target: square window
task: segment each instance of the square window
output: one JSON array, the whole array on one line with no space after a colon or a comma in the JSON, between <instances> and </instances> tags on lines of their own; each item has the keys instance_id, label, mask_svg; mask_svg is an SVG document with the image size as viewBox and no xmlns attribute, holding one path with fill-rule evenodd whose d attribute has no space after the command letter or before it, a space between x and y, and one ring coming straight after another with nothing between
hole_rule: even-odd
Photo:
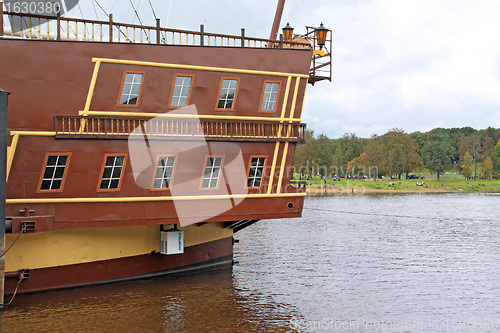
<instances>
[{"instance_id":1,"label":"square window","mask_svg":"<svg viewBox=\"0 0 500 333\"><path fill-rule=\"evenodd\" d=\"M125 105L138 106L139 102L144 74L143 73L127 72L126 71L123 81L121 93L119 100L118 105Z\"/></svg>"},{"instance_id":2,"label":"square window","mask_svg":"<svg viewBox=\"0 0 500 333\"><path fill-rule=\"evenodd\" d=\"M126 160L126 156L114 155L107 155L104 162L101 180L100 181L99 190L119 190L120 186L120 182L123 174L123 167Z\"/></svg>"},{"instance_id":3,"label":"square window","mask_svg":"<svg viewBox=\"0 0 500 333\"><path fill-rule=\"evenodd\" d=\"M238 83L239 79L222 79L217 107L217 109L222 110L234 110L235 101L236 97Z\"/></svg>"},{"instance_id":4,"label":"square window","mask_svg":"<svg viewBox=\"0 0 500 333\"><path fill-rule=\"evenodd\" d=\"M66 172L66 168L69 163L69 154L64 155L48 155L46 158L45 168L41 177L39 188L39 191L61 191L64 183Z\"/></svg>"},{"instance_id":5,"label":"square window","mask_svg":"<svg viewBox=\"0 0 500 333\"><path fill-rule=\"evenodd\" d=\"M202 183L202 188L218 188L218 183L219 177L222 166L222 157L207 157L206 164L204 172L204 177Z\"/></svg>"},{"instance_id":6,"label":"square window","mask_svg":"<svg viewBox=\"0 0 500 333\"><path fill-rule=\"evenodd\" d=\"M261 111L275 111L277 102L280 84L279 82L266 82L265 85L262 100L261 107Z\"/></svg>"},{"instance_id":7,"label":"square window","mask_svg":"<svg viewBox=\"0 0 500 333\"><path fill-rule=\"evenodd\" d=\"M262 183L263 172L264 170L266 158L264 157L254 157L251 161L249 171L247 183L247 187L260 187Z\"/></svg>"},{"instance_id":8,"label":"square window","mask_svg":"<svg viewBox=\"0 0 500 333\"><path fill-rule=\"evenodd\" d=\"M170 106L175 107L180 107L187 106L190 94L191 86L193 78L192 76L180 76L176 76L171 98Z\"/></svg>"}]
</instances>

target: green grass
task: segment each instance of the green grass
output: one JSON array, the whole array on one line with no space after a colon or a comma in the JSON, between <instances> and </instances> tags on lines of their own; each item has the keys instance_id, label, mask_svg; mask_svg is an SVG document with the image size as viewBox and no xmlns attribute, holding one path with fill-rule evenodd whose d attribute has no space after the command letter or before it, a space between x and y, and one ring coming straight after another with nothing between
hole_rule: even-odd
<instances>
[{"instance_id":1,"label":"green grass","mask_svg":"<svg viewBox=\"0 0 500 333\"><path fill-rule=\"evenodd\" d=\"M402 179L402 180L395 179L389 180L376 180L378 181L368 180L342 179L339 181L334 181L331 179L326 179L328 189L335 183L337 189L345 189L360 188L376 190L386 190L403 191L416 190L420 191L431 190L456 191L479 192L500 193L500 180L486 180L482 179L476 180L466 180L462 177L456 177L452 174L448 177L443 177L439 181L435 179L411 180ZM312 189L321 189L325 188L324 180L322 181L319 177L315 177L311 180L307 180L307 188ZM419 183L424 182L424 186L416 186L417 180ZM388 185L392 182L394 186ZM299 180L296 176L294 180Z\"/></svg>"}]
</instances>

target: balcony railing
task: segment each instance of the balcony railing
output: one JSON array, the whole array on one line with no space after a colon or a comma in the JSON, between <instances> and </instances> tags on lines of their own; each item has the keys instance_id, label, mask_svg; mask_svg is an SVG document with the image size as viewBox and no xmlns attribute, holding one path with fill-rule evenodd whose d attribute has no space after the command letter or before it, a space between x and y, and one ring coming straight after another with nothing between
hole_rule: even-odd
<instances>
[{"instance_id":1,"label":"balcony railing","mask_svg":"<svg viewBox=\"0 0 500 333\"><path fill-rule=\"evenodd\" d=\"M294 46L311 48L311 44L307 42L283 42L283 40L276 40L246 37L244 28L239 36L210 33L204 31L204 26L200 25L200 31L193 31L164 28L160 26L160 19L156 19L156 26L148 26L114 22L112 13L107 21L91 20L63 17L59 15L53 17L26 13L15 13L4 11L3 5L0 1L0 23L0 36L5 36L35 39L104 42L161 44L166 45L184 45L264 48L271 46L281 48L285 43L287 47ZM4 25L3 15L7 16L12 25Z\"/></svg>"},{"instance_id":2,"label":"balcony railing","mask_svg":"<svg viewBox=\"0 0 500 333\"><path fill-rule=\"evenodd\" d=\"M115 22L111 13L108 21L91 20L63 17L59 15L50 17L41 15L20 13L10 13L4 10L4 4L0 1L0 37L5 36L13 38L19 38L45 40L61 40L87 42L143 43L149 44L168 45L206 46L229 47L260 48L284 48L309 49L318 50L318 46L314 27L308 27L305 35L294 35L299 38L289 41L284 41L282 36L277 40L249 37L245 36L245 29L241 29L241 35L228 35L205 32L202 24L199 31L192 31L164 28L160 26L160 20L156 19L156 26L139 25ZM331 80L332 70L332 31L329 29L324 47L325 55L314 55L311 62L309 83L313 84L322 80ZM4 15L8 18L11 24L4 24Z\"/></svg>"},{"instance_id":3,"label":"balcony railing","mask_svg":"<svg viewBox=\"0 0 500 333\"><path fill-rule=\"evenodd\" d=\"M205 139L211 141L276 141L305 142L306 125L301 123L286 123L255 121L238 121L228 120L165 118L113 117L97 116L65 116L57 115L55 119L56 137L71 137L113 139L126 139L131 135L144 135L158 137L178 139Z\"/></svg>"}]
</instances>

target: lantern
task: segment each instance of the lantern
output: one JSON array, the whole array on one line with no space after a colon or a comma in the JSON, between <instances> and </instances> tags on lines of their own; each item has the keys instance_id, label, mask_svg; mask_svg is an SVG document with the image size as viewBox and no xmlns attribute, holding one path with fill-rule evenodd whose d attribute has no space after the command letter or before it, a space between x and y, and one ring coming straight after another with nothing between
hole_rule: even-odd
<instances>
[{"instance_id":1,"label":"lantern","mask_svg":"<svg viewBox=\"0 0 500 333\"><path fill-rule=\"evenodd\" d=\"M323 26L323 24L322 22L318 28L316 28L315 33L318 46L319 44L320 50L325 44L326 38L328 30L328 29Z\"/></svg>"},{"instance_id":2,"label":"lantern","mask_svg":"<svg viewBox=\"0 0 500 333\"><path fill-rule=\"evenodd\" d=\"M283 35L285 40L292 40L292 36L294 28L290 26L288 21L286 26L282 28L283 32Z\"/></svg>"}]
</instances>

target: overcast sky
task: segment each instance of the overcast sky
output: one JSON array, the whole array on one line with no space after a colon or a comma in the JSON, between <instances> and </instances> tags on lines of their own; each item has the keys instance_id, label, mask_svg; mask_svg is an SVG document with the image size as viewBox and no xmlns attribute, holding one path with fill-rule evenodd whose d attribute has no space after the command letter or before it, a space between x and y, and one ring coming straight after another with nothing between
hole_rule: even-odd
<instances>
[{"instance_id":1,"label":"overcast sky","mask_svg":"<svg viewBox=\"0 0 500 333\"><path fill-rule=\"evenodd\" d=\"M385 133L392 128L401 128L409 132L430 130L436 127L459 127L470 126L475 128L500 127L500 5L499 0L286 0L281 27L289 21L297 33L305 32L305 25L318 26L320 22L333 30L333 82L324 81L308 87L303 117L309 128L337 139L345 133L354 133L362 137ZM243 26L248 36L268 38L278 0L150 0L163 25L173 28L198 30L199 24L204 23L206 31L238 35ZM138 22L129 0L97 0L108 13L112 9L115 21ZM154 25L154 17L148 0L131 0L138 10L143 24ZM80 0L80 8L76 7L72 16L81 16L80 9L88 20L96 17L91 0ZM95 5L99 19L106 19L105 14Z\"/></svg>"}]
</instances>

